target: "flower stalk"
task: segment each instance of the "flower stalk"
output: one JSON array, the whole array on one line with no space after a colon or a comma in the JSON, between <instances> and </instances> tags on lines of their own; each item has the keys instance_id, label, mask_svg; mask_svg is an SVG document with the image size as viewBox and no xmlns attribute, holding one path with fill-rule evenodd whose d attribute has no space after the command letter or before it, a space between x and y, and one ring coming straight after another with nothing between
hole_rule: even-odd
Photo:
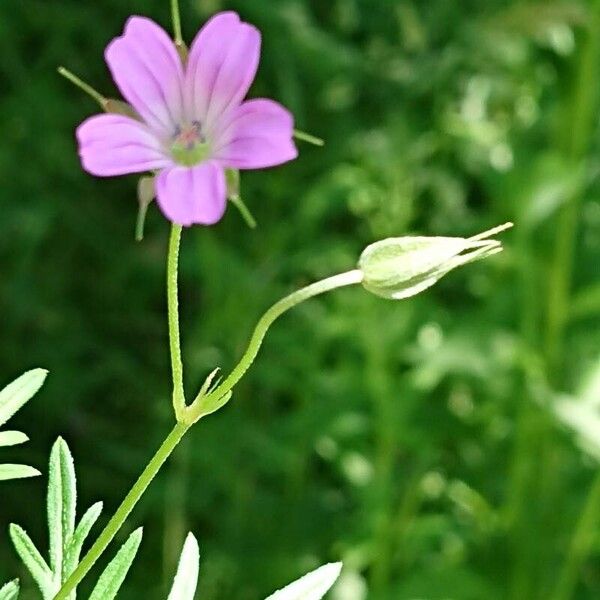
<instances>
[{"instance_id":1,"label":"flower stalk","mask_svg":"<svg viewBox=\"0 0 600 600\"><path fill-rule=\"evenodd\" d=\"M251 366L256 357L268 330L277 318L295 306L313 297L333 290L340 287L357 284L362 281L363 275L360 270L356 269L321 280L294 292L280 300L269 308L259 320L254 330L244 354L236 366L220 385L206 395L200 393L189 407L185 411L184 422L192 424L205 415L214 412L216 405L222 406L221 402L229 394Z\"/></svg>"},{"instance_id":2,"label":"flower stalk","mask_svg":"<svg viewBox=\"0 0 600 600\"><path fill-rule=\"evenodd\" d=\"M178 264L182 227L174 224L171 229L168 251L167 264L167 296L169 337L172 377L173 388L172 393L172 401L177 421L180 422L185 409L185 397L183 379L183 365L181 353L178 292Z\"/></svg>"},{"instance_id":3,"label":"flower stalk","mask_svg":"<svg viewBox=\"0 0 600 600\"><path fill-rule=\"evenodd\" d=\"M54 600L66 600L87 574L106 549L138 502L167 459L172 453L188 430L189 426L183 423L177 423L161 445L129 492L89 551L55 597Z\"/></svg>"}]
</instances>

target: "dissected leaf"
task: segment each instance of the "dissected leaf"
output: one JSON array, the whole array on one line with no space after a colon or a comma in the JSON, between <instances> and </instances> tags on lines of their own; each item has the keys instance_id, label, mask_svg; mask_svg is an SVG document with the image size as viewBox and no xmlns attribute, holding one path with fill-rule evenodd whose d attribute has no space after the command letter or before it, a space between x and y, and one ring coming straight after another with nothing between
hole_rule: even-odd
<instances>
[{"instance_id":1,"label":"dissected leaf","mask_svg":"<svg viewBox=\"0 0 600 600\"><path fill-rule=\"evenodd\" d=\"M28 535L21 527L12 523L9 527L9 533L14 546L18 554L36 582L44 598L51 598L53 594L52 572Z\"/></svg>"},{"instance_id":2,"label":"dissected leaf","mask_svg":"<svg viewBox=\"0 0 600 600\"><path fill-rule=\"evenodd\" d=\"M13 580L3 586L0 590L0 600L17 600L19 593L19 580Z\"/></svg>"},{"instance_id":3,"label":"dissected leaf","mask_svg":"<svg viewBox=\"0 0 600 600\"><path fill-rule=\"evenodd\" d=\"M0 481L33 477L41 474L38 470L30 466L19 464L2 464L0 467Z\"/></svg>"},{"instance_id":4,"label":"dissected leaf","mask_svg":"<svg viewBox=\"0 0 600 600\"><path fill-rule=\"evenodd\" d=\"M102 512L103 502L97 502L87 510L78 525L72 537L67 550L63 559L64 564L63 573L67 578L74 571L78 564L83 545L91 529Z\"/></svg>"},{"instance_id":5,"label":"dissected leaf","mask_svg":"<svg viewBox=\"0 0 600 600\"><path fill-rule=\"evenodd\" d=\"M118 592L129 570L134 559L142 539L143 529L138 527L129 537L101 575L89 599L90 600L113 600Z\"/></svg>"},{"instance_id":6,"label":"dissected leaf","mask_svg":"<svg viewBox=\"0 0 600 600\"><path fill-rule=\"evenodd\" d=\"M29 439L27 435L21 432L17 431L4 431L0 433L0 446L12 446L21 444L27 442Z\"/></svg>"},{"instance_id":7,"label":"dissected leaf","mask_svg":"<svg viewBox=\"0 0 600 600\"><path fill-rule=\"evenodd\" d=\"M182 551L173 585L167 600L193 600L196 590L198 578L199 566L199 550L197 541L193 534L189 533L187 537Z\"/></svg>"},{"instance_id":8,"label":"dissected leaf","mask_svg":"<svg viewBox=\"0 0 600 600\"><path fill-rule=\"evenodd\" d=\"M58 438L52 448L49 466L49 476L47 502L50 554L50 563L55 579L59 584L64 581L63 572L65 567L63 558L71 541L75 527L76 495L76 482L73 458L66 443L62 438Z\"/></svg>"},{"instance_id":9,"label":"dissected leaf","mask_svg":"<svg viewBox=\"0 0 600 600\"><path fill-rule=\"evenodd\" d=\"M319 568L309 573L291 584L269 596L266 600L320 600L333 585L341 572L342 563L330 563Z\"/></svg>"},{"instance_id":10,"label":"dissected leaf","mask_svg":"<svg viewBox=\"0 0 600 600\"><path fill-rule=\"evenodd\" d=\"M47 370L37 368L25 373L0 391L0 426L4 425L26 402L32 398L42 385L47 375Z\"/></svg>"}]
</instances>

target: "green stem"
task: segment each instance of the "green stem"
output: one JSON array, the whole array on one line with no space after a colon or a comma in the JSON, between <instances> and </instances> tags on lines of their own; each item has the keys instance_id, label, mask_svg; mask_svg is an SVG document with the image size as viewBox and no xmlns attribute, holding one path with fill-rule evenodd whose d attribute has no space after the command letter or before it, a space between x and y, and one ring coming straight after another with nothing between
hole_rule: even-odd
<instances>
[{"instance_id":1,"label":"green stem","mask_svg":"<svg viewBox=\"0 0 600 600\"><path fill-rule=\"evenodd\" d=\"M269 328L278 317L295 306L315 296L340 287L361 283L363 276L361 270L353 270L324 279L294 292L277 302L266 311L257 323L246 350L239 362L226 379L214 390L206 396L200 394L186 410L185 422L192 424L210 410L212 404L216 403L233 389L249 368L255 359L265 336Z\"/></svg>"},{"instance_id":2,"label":"green stem","mask_svg":"<svg viewBox=\"0 0 600 600\"><path fill-rule=\"evenodd\" d=\"M597 529L600 518L600 470L596 475L574 533L567 556L559 577L552 600L570 600L573 596L580 572L582 566L594 544L597 534Z\"/></svg>"},{"instance_id":3,"label":"green stem","mask_svg":"<svg viewBox=\"0 0 600 600\"><path fill-rule=\"evenodd\" d=\"M562 143L562 150L565 157L574 167L584 161L590 147L595 129L594 122L597 117L598 101L598 92L595 83L600 62L600 2L594 0L589 22L584 33L585 37L581 51L577 57L575 80L571 87L572 93L567 109L570 113L564 121L566 126ZM546 355L550 372L554 373L556 378L560 376L557 366L562 353L565 328L568 320L571 286L579 217L579 210L583 189L578 189L568 197L560 212L554 245L555 249L553 263L549 273L546 343Z\"/></svg>"},{"instance_id":4,"label":"green stem","mask_svg":"<svg viewBox=\"0 0 600 600\"><path fill-rule=\"evenodd\" d=\"M183 45L183 40L182 36L181 23L180 13L178 0L171 0L171 10L173 27L174 35L174 39L175 43L179 46Z\"/></svg>"},{"instance_id":5,"label":"green stem","mask_svg":"<svg viewBox=\"0 0 600 600\"><path fill-rule=\"evenodd\" d=\"M178 264L179 252L182 229L180 225L173 224L169 242L167 262L167 294L169 339L173 387L172 400L177 420L179 421L186 407L183 380L183 367L181 354L178 299Z\"/></svg>"},{"instance_id":6,"label":"green stem","mask_svg":"<svg viewBox=\"0 0 600 600\"><path fill-rule=\"evenodd\" d=\"M55 597L54 600L66 600L100 557L122 526L129 515L167 459L172 453L190 427L182 423L177 423L148 464L94 544Z\"/></svg>"}]
</instances>

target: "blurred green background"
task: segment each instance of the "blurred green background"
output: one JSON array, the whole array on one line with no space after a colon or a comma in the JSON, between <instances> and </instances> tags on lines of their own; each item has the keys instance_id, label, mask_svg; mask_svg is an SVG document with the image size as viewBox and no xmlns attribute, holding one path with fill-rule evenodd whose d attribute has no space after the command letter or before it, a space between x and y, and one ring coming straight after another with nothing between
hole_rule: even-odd
<instances>
[{"instance_id":1,"label":"blurred green background","mask_svg":"<svg viewBox=\"0 0 600 600\"><path fill-rule=\"evenodd\" d=\"M344 559L345 572L331 600L591 599L600 597L600 135L600 2L491 0L182 0L184 30L188 41L212 12L231 7L263 31L263 59L251 95L277 98L295 113L298 127L327 139L323 150L302 144L300 159L277 169L243 174L243 195L260 225L251 232L232 206L219 225L184 232L180 288L187 387L195 390L213 367L232 368L261 312L282 295L309 282L352 267L365 244L393 234L470 235L507 220L515 221L503 254L453 273L431 290L405 302L386 302L353 287L304 304L273 326L254 368L235 389L233 403L195 428L146 495L126 529L145 524L145 540L121 598L163 598L186 530L195 531L202 548L200 599L256 600L324 561ZM117 95L103 61L103 50L130 14L144 14L170 27L168 0L1 0L0 5L0 381L3 385L31 366L50 369L46 387L11 423L32 436L29 445L2 452L4 460L24 460L44 470L52 440L63 434L77 458L81 508L103 499L109 516L171 425L164 276L168 224L152 206L143 243L133 242L136 207L135 178L96 180L80 170L73 135L74 127L98 107L55 73L62 63L109 95ZM23 599L36 597L7 539L8 522L20 522L45 549L45 478L0 485L0 581L20 574L27 586Z\"/></svg>"}]
</instances>

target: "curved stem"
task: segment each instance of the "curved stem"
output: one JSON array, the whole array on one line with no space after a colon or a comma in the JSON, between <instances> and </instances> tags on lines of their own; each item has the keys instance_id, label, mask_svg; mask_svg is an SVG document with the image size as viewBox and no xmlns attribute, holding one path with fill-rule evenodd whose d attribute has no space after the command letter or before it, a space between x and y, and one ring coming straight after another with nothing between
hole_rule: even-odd
<instances>
[{"instance_id":1,"label":"curved stem","mask_svg":"<svg viewBox=\"0 0 600 600\"><path fill-rule=\"evenodd\" d=\"M193 423L209 410L212 404L216 403L232 390L249 368L255 359L265 336L269 328L278 317L300 303L312 297L340 287L361 283L364 274L359 270L352 270L317 282L294 292L280 300L268 309L258 321L245 352L239 362L226 379L214 390L206 396L200 394L186 410L185 422Z\"/></svg>"},{"instance_id":2,"label":"curved stem","mask_svg":"<svg viewBox=\"0 0 600 600\"><path fill-rule=\"evenodd\" d=\"M168 323L173 389L172 401L176 416L178 420L185 408L185 398L183 382L183 367L181 354L180 339L178 294L178 266L179 252L182 229L180 225L173 224L169 242L167 262L167 289Z\"/></svg>"},{"instance_id":3,"label":"curved stem","mask_svg":"<svg viewBox=\"0 0 600 600\"><path fill-rule=\"evenodd\" d=\"M181 25L181 21L178 0L171 0L171 9L173 28L174 34L174 38L175 44L179 46L183 44Z\"/></svg>"},{"instance_id":4,"label":"curved stem","mask_svg":"<svg viewBox=\"0 0 600 600\"><path fill-rule=\"evenodd\" d=\"M171 454L190 427L182 423L177 423L148 464L123 501L98 538L86 555L55 597L54 600L66 600L100 557L122 526L125 521L163 465L166 460Z\"/></svg>"}]
</instances>

